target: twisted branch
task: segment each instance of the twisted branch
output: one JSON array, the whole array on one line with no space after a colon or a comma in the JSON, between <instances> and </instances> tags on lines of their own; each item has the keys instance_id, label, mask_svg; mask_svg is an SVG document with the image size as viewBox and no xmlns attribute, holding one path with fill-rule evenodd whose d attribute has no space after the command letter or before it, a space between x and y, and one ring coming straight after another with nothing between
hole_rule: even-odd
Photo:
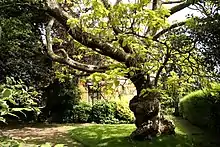
<instances>
[{"instance_id":1,"label":"twisted branch","mask_svg":"<svg viewBox=\"0 0 220 147\"><path fill-rule=\"evenodd\" d=\"M46 28L46 34L47 48L47 52L50 57L54 61L68 65L71 67L72 67L79 70L91 73L96 72L103 72L107 70L107 67L100 67L93 65L89 65L77 62L70 58L64 49L60 49L56 52L62 54L62 56L57 55L53 50L53 44L51 34L51 30L54 23L54 18L52 18L49 22Z\"/></svg>"}]
</instances>

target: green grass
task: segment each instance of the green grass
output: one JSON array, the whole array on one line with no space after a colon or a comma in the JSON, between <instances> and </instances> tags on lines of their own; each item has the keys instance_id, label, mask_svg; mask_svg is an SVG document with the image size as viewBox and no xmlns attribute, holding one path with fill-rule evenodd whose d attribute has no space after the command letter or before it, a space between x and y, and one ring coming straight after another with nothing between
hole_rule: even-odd
<instances>
[{"instance_id":1,"label":"green grass","mask_svg":"<svg viewBox=\"0 0 220 147\"><path fill-rule=\"evenodd\" d=\"M84 145L86 147L220 147L216 143L210 140L207 139L209 139L202 130L198 129L197 127L193 126L186 121L179 118L171 117L170 118L174 120L176 127L176 134L174 135L170 135L162 136L155 138L151 141L134 141L130 140L129 136L131 132L135 129L135 126L131 124L126 124L112 125L106 124L104 125L98 124L86 126L76 128L70 131L70 134L73 139L78 141Z\"/></svg>"},{"instance_id":2,"label":"green grass","mask_svg":"<svg viewBox=\"0 0 220 147\"><path fill-rule=\"evenodd\" d=\"M44 144L48 142L52 144L64 144L69 147L78 147L82 146L89 147L220 147L220 137L214 134L206 132L194 126L187 121L177 117L168 116L168 118L173 120L176 126L176 135L166 136L162 136L155 138L151 141L142 141L142 142L130 140L129 136L132 131L135 130L135 126L132 124L121 124L115 125L104 124L106 125L98 124L72 124L50 125L46 125L12 129L15 137L16 135L19 139L20 134L24 137L21 139L25 139L25 136L29 136L30 138L24 141L20 140L13 140L9 138L5 137L0 137L0 147L14 147L11 145L19 142L23 142L23 146L28 147L35 147L39 144ZM35 132L40 132L44 134L34 133Z\"/></svg>"}]
</instances>

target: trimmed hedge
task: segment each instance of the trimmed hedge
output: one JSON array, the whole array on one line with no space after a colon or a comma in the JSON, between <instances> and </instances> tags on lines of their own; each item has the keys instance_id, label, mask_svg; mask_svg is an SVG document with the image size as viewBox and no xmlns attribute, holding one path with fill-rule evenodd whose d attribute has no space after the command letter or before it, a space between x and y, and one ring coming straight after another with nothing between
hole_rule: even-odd
<instances>
[{"instance_id":1,"label":"trimmed hedge","mask_svg":"<svg viewBox=\"0 0 220 147\"><path fill-rule=\"evenodd\" d=\"M180 113L182 116L184 118L188 120L193 124L203 128L207 128L213 130L220 131L220 86L217 86L212 89L208 89L200 90L193 92L187 95L180 100Z\"/></svg>"}]
</instances>

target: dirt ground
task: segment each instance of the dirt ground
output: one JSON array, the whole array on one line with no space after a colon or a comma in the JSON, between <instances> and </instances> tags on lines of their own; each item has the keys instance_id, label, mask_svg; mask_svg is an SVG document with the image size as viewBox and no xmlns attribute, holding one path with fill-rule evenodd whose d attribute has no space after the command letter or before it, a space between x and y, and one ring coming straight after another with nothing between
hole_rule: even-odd
<instances>
[{"instance_id":1,"label":"dirt ground","mask_svg":"<svg viewBox=\"0 0 220 147\"><path fill-rule=\"evenodd\" d=\"M64 144L69 147L81 147L83 146L79 143L75 141L69 136L68 131L75 128L80 125L66 124L65 125L53 124L40 124L36 125L37 124L33 125L17 126L16 125L4 128L1 129L3 135L11 137L17 140L22 140L25 142L25 146L30 147L31 147L35 144L43 144L47 142L51 143L52 145L57 144Z\"/></svg>"}]
</instances>

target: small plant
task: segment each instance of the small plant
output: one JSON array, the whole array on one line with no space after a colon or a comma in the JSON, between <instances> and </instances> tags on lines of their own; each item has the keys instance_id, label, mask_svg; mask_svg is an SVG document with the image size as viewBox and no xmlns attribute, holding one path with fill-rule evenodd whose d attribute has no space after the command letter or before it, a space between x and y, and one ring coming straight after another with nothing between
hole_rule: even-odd
<instances>
[{"instance_id":1,"label":"small plant","mask_svg":"<svg viewBox=\"0 0 220 147\"><path fill-rule=\"evenodd\" d=\"M37 103L37 98L39 94L38 93L35 89L31 87L27 87L21 80L17 81L16 82L14 78L8 78L7 76L6 80L6 84L4 84L0 85L0 121L5 122L6 122L5 116L10 115L15 117L19 117L15 114L17 114L17 112L21 113L26 116L27 115L23 112L26 111L31 111L40 112L40 110L36 107Z\"/></svg>"}]
</instances>

